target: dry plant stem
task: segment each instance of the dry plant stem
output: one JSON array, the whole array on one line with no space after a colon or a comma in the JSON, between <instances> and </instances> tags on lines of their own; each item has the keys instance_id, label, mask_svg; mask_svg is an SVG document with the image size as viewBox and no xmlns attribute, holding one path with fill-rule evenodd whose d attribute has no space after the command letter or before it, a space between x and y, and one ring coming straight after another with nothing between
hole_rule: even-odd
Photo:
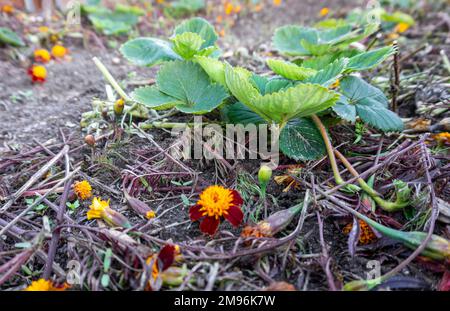
<instances>
[{"instance_id":1,"label":"dry plant stem","mask_svg":"<svg viewBox=\"0 0 450 311\"><path fill-rule=\"evenodd\" d=\"M331 258L328 253L328 248L326 244L324 239L323 228L323 221L318 211L316 211L316 215L318 220L319 230L319 235L322 252L320 259L320 263L327 276L327 280L329 287L331 291L337 291L336 284L334 280L334 278L330 268L331 262Z\"/></svg>"},{"instance_id":2,"label":"dry plant stem","mask_svg":"<svg viewBox=\"0 0 450 311\"><path fill-rule=\"evenodd\" d=\"M8 210L21 195L27 190L46 173L49 169L65 155L69 151L69 146L64 146L64 148L54 157L37 172L20 188L17 192L12 195L10 200L0 209L0 214L1 214ZM58 187L54 187L53 191Z\"/></svg>"},{"instance_id":3,"label":"dry plant stem","mask_svg":"<svg viewBox=\"0 0 450 311\"><path fill-rule=\"evenodd\" d=\"M48 253L47 260L44 268L43 277L45 279L49 279L51 275L54 260L56 253L57 246L60 238L61 228L56 228L53 232ZM60 226L63 222L66 209L66 204L69 194L70 189L72 184L72 178L70 178L66 181L63 194L60 200L59 209L57 213L56 223ZM67 152L65 158L65 164L66 176L70 174L70 160Z\"/></svg>"},{"instance_id":4,"label":"dry plant stem","mask_svg":"<svg viewBox=\"0 0 450 311\"><path fill-rule=\"evenodd\" d=\"M324 141L327 151L329 159L332 169L336 184L340 185L340 184L344 183L344 181L341 176L337 164L335 156L333 152L333 148L327 132L325 127L321 121L320 118L315 115L314 114L311 118L319 130Z\"/></svg>"},{"instance_id":5,"label":"dry plant stem","mask_svg":"<svg viewBox=\"0 0 450 311\"><path fill-rule=\"evenodd\" d=\"M391 84L392 99L391 106L392 110L397 113L397 99L399 91L400 85L400 69L399 58L398 45L396 41L394 43L394 47L396 51L394 55L394 67L393 80Z\"/></svg>"},{"instance_id":6,"label":"dry plant stem","mask_svg":"<svg viewBox=\"0 0 450 311\"><path fill-rule=\"evenodd\" d=\"M39 204L50 194L61 185L74 176L81 168L82 167L78 167L68 175L57 183L57 184L46 193L42 196L38 198L35 202L26 208L17 216L10 222L1 230L0 231L0 236L2 235L9 230L9 228L19 221L21 217L25 215Z\"/></svg>"}]
</instances>

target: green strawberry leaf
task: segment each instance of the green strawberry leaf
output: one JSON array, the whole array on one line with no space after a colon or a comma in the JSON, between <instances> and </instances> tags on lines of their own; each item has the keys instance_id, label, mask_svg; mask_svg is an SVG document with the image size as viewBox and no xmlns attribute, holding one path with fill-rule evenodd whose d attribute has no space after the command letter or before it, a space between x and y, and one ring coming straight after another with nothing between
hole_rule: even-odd
<instances>
[{"instance_id":1,"label":"green strawberry leaf","mask_svg":"<svg viewBox=\"0 0 450 311\"><path fill-rule=\"evenodd\" d=\"M157 75L157 84L161 92L178 100L183 103L175 106L177 109L186 113L203 113L210 112L221 104L228 96L227 92L221 85L211 82L206 72L196 63L184 61L174 61L163 65Z\"/></svg>"},{"instance_id":2,"label":"green strawberry leaf","mask_svg":"<svg viewBox=\"0 0 450 311\"><path fill-rule=\"evenodd\" d=\"M308 68L301 67L296 65L296 64L280 60L272 59L268 59L267 64L272 71L281 76L288 79L301 81L306 79L316 74L316 70Z\"/></svg>"},{"instance_id":3,"label":"green strawberry leaf","mask_svg":"<svg viewBox=\"0 0 450 311\"><path fill-rule=\"evenodd\" d=\"M277 50L286 55L293 56L306 56L311 54L301 45L301 41L304 40L315 43L318 39L317 30L314 29L291 25L287 25L279 28L276 30L273 39L273 44Z\"/></svg>"},{"instance_id":4,"label":"green strawberry leaf","mask_svg":"<svg viewBox=\"0 0 450 311\"><path fill-rule=\"evenodd\" d=\"M173 50L179 55L185 59L188 60L192 59L199 51L204 41L198 34L190 32L185 32L176 36L171 39L173 46Z\"/></svg>"},{"instance_id":5,"label":"green strawberry leaf","mask_svg":"<svg viewBox=\"0 0 450 311\"><path fill-rule=\"evenodd\" d=\"M225 64L222 62L218 60L208 57L196 55L194 59L203 69L209 76L211 80L222 85L226 87L225 74Z\"/></svg>"},{"instance_id":6,"label":"green strawberry leaf","mask_svg":"<svg viewBox=\"0 0 450 311\"><path fill-rule=\"evenodd\" d=\"M137 65L142 66L151 66L167 61L175 60L181 58L172 50L171 43L155 38L137 38L127 42L121 46L120 51L125 58L131 62Z\"/></svg>"},{"instance_id":7,"label":"green strawberry leaf","mask_svg":"<svg viewBox=\"0 0 450 311\"><path fill-rule=\"evenodd\" d=\"M377 103L372 102L368 101L363 101L356 104L357 113L361 120L375 128L382 130L384 132L401 132L403 129L403 121L393 112L388 109Z\"/></svg>"},{"instance_id":8,"label":"green strawberry leaf","mask_svg":"<svg viewBox=\"0 0 450 311\"><path fill-rule=\"evenodd\" d=\"M315 75L304 82L306 82L319 84L324 86L328 86L332 84L338 80L346 68L348 62L348 58L341 58L328 65L328 66L321 70Z\"/></svg>"},{"instance_id":9,"label":"green strawberry leaf","mask_svg":"<svg viewBox=\"0 0 450 311\"><path fill-rule=\"evenodd\" d=\"M156 110L160 110L169 109L175 106L181 102L174 98L163 93L155 86L146 86L148 87L143 87L135 89L131 95L132 99L139 103Z\"/></svg>"},{"instance_id":10,"label":"green strawberry leaf","mask_svg":"<svg viewBox=\"0 0 450 311\"><path fill-rule=\"evenodd\" d=\"M202 18L197 17L188 20L182 23L174 29L174 36L187 32L197 33L204 41L200 49L208 48L206 47L214 46L218 38L218 37L213 27L209 22Z\"/></svg>"},{"instance_id":11,"label":"green strawberry leaf","mask_svg":"<svg viewBox=\"0 0 450 311\"><path fill-rule=\"evenodd\" d=\"M240 124L244 125L253 124L257 125L266 123L266 121L257 114L250 109L245 105L239 102L231 105L227 105L222 108L222 116L225 122L233 124Z\"/></svg>"},{"instance_id":12,"label":"green strawberry leaf","mask_svg":"<svg viewBox=\"0 0 450 311\"><path fill-rule=\"evenodd\" d=\"M314 123L310 119L304 118L296 119L288 123L283 129L280 134L280 150L288 157L298 161L314 160L323 156L326 152L326 148L321 135Z\"/></svg>"},{"instance_id":13,"label":"green strawberry leaf","mask_svg":"<svg viewBox=\"0 0 450 311\"><path fill-rule=\"evenodd\" d=\"M378 65L390 56L396 53L396 49L393 47L386 47L378 49L367 52L364 52L355 56L351 57L348 64L347 69L349 72L354 71L358 71L367 70L373 68Z\"/></svg>"}]
</instances>

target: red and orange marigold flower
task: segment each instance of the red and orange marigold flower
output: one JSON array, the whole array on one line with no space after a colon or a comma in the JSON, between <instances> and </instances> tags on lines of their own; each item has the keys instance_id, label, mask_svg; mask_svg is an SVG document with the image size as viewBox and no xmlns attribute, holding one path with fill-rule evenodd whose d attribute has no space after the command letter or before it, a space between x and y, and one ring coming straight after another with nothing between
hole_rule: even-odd
<instances>
[{"instance_id":1,"label":"red and orange marigold flower","mask_svg":"<svg viewBox=\"0 0 450 311\"><path fill-rule=\"evenodd\" d=\"M200 198L196 204L189 211L191 220L194 221L201 220L200 229L202 232L213 236L216 233L222 217L223 217L235 227L239 226L242 222L243 218L243 213L240 207L244 203L240 195L237 191L228 189L218 185L214 185L207 188L200 194Z\"/></svg>"},{"instance_id":2,"label":"red and orange marigold flower","mask_svg":"<svg viewBox=\"0 0 450 311\"><path fill-rule=\"evenodd\" d=\"M33 65L33 66L29 68L28 73L34 83L38 82L41 83L45 82L46 80L47 75L47 71L45 67L40 65Z\"/></svg>"},{"instance_id":3,"label":"red and orange marigold flower","mask_svg":"<svg viewBox=\"0 0 450 311\"><path fill-rule=\"evenodd\" d=\"M49 51L45 49L38 49L34 51L34 59L36 62L47 63L51 60L51 55Z\"/></svg>"}]
</instances>

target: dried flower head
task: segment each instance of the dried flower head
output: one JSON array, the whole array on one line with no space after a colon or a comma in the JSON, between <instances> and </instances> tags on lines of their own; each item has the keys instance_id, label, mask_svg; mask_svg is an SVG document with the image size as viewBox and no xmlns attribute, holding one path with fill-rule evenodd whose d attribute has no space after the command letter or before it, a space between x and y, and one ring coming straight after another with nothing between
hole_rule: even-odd
<instances>
[{"instance_id":1,"label":"dried flower head","mask_svg":"<svg viewBox=\"0 0 450 311\"><path fill-rule=\"evenodd\" d=\"M55 58L63 58L68 52L66 48L64 46L60 45L56 45L52 48L51 53Z\"/></svg>"},{"instance_id":2,"label":"dried flower head","mask_svg":"<svg viewBox=\"0 0 450 311\"><path fill-rule=\"evenodd\" d=\"M47 75L47 71L45 67L40 65L33 65L28 71L28 73L31 78L33 83L44 83L46 80Z\"/></svg>"},{"instance_id":3,"label":"dried flower head","mask_svg":"<svg viewBox=\"0 0 450 311\"><path fill-rule=\"evenodd\" d=\"M214 235L218 228L221 218L223 217L229 221L234 226L239 226L243 219L243 213L240 207L244 202L238 192L234 190L227 189L221 186L215 185L207 188L200 194L200 200L190 210L190 217L192 221L196 221L202 219L200 226L200 230L205 233L212 235Z\"/></svg>"},{"instance_id":4,"label":"dried flower head","mask_svg":"<svg viewBox=\"0 0 450 311\"><path fill-rule=\"evenodd\" d=\"M96 219L100 219L104 220L107 224L111 226L116 227L130 228L131 226L127 218L118 212L110 208L109 204L109 200L107 201L102 200L99 198L95 197L90 205L90 209L87 213L87 220Z\"/></svg>"},{"instance_id":5,"label":"dried flower head","mask_svg":"<svg viewBox=\"0 0 450 311\"><path fill-rule=\"evenodd\" d=\"M285 175L278 176L274 177L275 182L279 185L282 185L287 186L283 190L283 192L287 192L293 187L298 190L301 186L299 182L294 178L290 175L298 176L301 172L302 166L300 165L290 165L287 170Z\"/></svg>"},{"instance_id":6,"label":"dried flower head","mask_svg":"<svg viewBox=\"0 0 450 311\"><path fill-rule=\"evenodd\" d=\"M89 182L85 180L77 182L76 182L73 187L73 189L78 198L82 199L80 200L85 200L91 198L92 196L92 188Z\"/></svg>"},{"instance_id":7,"label":"dried flower head","mask_svg":"<svg viewBox=\"0 0 450 311\"><path fill-rule=\"evenodd\" d=\"M362 220L359 220L360 232L359 240L359 244L364 245L366 245L372 243L376 240L377 240L377 237L372 229L367 223ZM354 223L348 223L343 229L343 233L347 235L349 234L352 228L353 224Z\"/></svg>"},{"instance_id":8,"label":"dried flower head","mask_svg":"<svg viewBox=\"0 0 450 311\"><path fill-rule=\"evenodd\" d=\"M46 280L41 278L41 279L32 282L25 290L26 291L63 291L70 287L69 285L65 283L61 286L55 286L52 281Z\"/></svg>"},{"instance_id":9,"label":"dried flower head","mask_svg":"<svg viewBox=\"0 0 450 311\"><path fill-rule=\"evenodd\" d=\"M49 52L45 49L38 49L34 51L34 60L37 62L47 63L51 60L51 56Z\"/></svg>"}]
</instances>

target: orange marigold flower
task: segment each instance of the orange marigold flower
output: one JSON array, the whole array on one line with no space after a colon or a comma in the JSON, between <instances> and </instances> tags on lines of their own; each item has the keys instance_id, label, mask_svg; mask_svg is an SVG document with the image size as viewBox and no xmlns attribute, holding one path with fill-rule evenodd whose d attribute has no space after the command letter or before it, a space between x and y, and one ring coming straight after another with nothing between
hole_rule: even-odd
<instances>
[{"instance_id":1,"label":"orange marigold flower","mask_svg":"<svg viewBox=\"0 0 450 311\"><path fill-rule=\"evenodd\" d=\"M99 198L95 197L90 205L90 209L87 213L87 220L96 219L101 219L105 221L109 225L115 227L119 227L130 228L131 226L127 218L118 212L110 208L109 204L109 200L107 201L102 200Z\"/></svg>"},{"instance_id":2,"label":"orange marigold flower","mask_svg":"<svg viewBox=\"0 0 450 311\"><path fill-rule=\"evenodd\" d=\"M151 270L152 268L152 278L149 282L147 289L152 290L152 285L157 279L161 273L162 273L173 265L177 256L179 256L180 250L178 245L169 245L164 246L159 252L158 254L153 254L148 257L146 261L147 265L152 265Z\"/></svg>"},{"instance_id":3,"label":"orange marigold flower","mask_svg":"<svg viewBox=\"0 0 450 311\"><path fill-rule=\"evenodd\" d=\"M405 23L402 22L397 24L394 30L395 33L403 33L407 31L410 27L410 25L406 23Z\"/></svg>"},{"instance_id":4,"label":"orange marigold flower","mask_svg":"<svg viewBox=\"0 0 450 311\"><path fill-rule=\"evenodd\" d=\"M225 35L225 29L221 29L219 32L219 36L224 37Z\"/></svg>"},{"instance_id":5,"label":"orange marigold flower","mask_svg":"<svg viewBox=\"0 0 450 311\"><path fill-rule=\"evenodd\" d=\"M450 133L448 132L443 132L441 133L437 133L439 134L432 135L432 138L440 145L450 145Z\"/></svg>"},{"instance_id":6,"label":"orange marigold flower","mask_svg":"<svg viewBox=\"0 0 450 311\"><path fill-rule=\"evenodd\" d=\"M82 199L80 200L85 200L90 198L91 196L92 198L92 188L89 182L85 180L81 181L74 184L73 189L78 198Z\"/></svg>"},{"instance_id":7,"label":"orange marigold flower","mask_svg":"<svg viewBox=\"0 0 450 311\"><path fill-rule=\"evenodd\" d=\"M222 15L218 15L216 18L216 22L219 24L221 24L223 21L223 16Z\"/></svg>"},{"instance_id":8,"label":"orange marigold flower","mask_svg":"<svg viewBox=\"0 0 450 311\"><path fill-rule=\"evenodd\" d=\"M235 14L239 14L241 11L242 10L242 6L240 5L238 5L234 7L234 12Z\"/></svg>"},{"instance_id":9,"label":"orange marigold flower","mask_svg":"<svg viewBox=\"0 0 450 311\"><path fill-rule=\"evenodd\" d=\"M52 48L51 53L55 58L63 58L68 52L66 48L64 46L60 45L56 45Z\"/></svg>"},{"instance_id":10,"label":"orange marigold flower","mask_svg":"<svg viewBox=\"0 0 450 311\"><path fill-rule=\"evenodd\" d=\"M243 219L243 213L240 207L243 203L243 201L240 195L237 191L228 189L218 185L214 185L207 188L200 194L200 198L196 204L189 211L191 220L196 221L202 219L200 226L201 231L207 234L214 235L216 232L220 223L221 218L223 217L233 225L236 227L240 225Z\"/></svg>"},{"instance_id":11,"label":"orange marigold flower","mask_svg":"<svg viewBox=\"0 0 450 311\"><path fill-rule=\"evenodd\" d=\"M328 7L325 7L321 9L319 13L320 16L323 17L329 14L330 11Z\"/></svg>"},{"instance_id":12,"label":"orange marigold flower","mask_svg":"<svg viewBox=\"0 0 450 311\"><path fill-rule=\"evenodd\" d=\"M262 11L263 7L263 5L264 4L260 3L258 4L254 7L254 11L257 12L258 12Z\"/></svg>"},{"instance_id":13,"label":"orange marigold flower","mask_svg":"<svg viewBox=\"0 0 450 311\"><path fill-rule=\"evenodd\" d=\"M61 286L54 286L54 285L51 281L47 280L41 278L41 279L32 282L25 290L26 291L63 291L70 287L69 285L65 283Z\"/></svg>"},{"instance_id":14,"label":"orange marigold flower","mask_svg":"<svg viewBox=\"0 0 450 311\"><path fill-rule=\"evenodd\" d=\"M50 61L51 57L50 53L45 49L38 49L34 51L34 58L36 62L48 63Z\"/></svg>"},{"instance_id":15,"label":"orange marigold flower","mask_svg":"<svg viewBox=\"0 0 450 311\"><path fill-rule=\"evenodd\" d=\"M32 79L33 82L37 82L42 83L46 81L47 73L47 71L45 67L40 65L33 65L28 71L28 73Z\"/></svg>"},{"instance_id":16,"label":"orange marigold flower","mask_svg":"<svg viewBox=\"0 0 450 311\"><path fill-rule=\"evenodd\" d=\"M273 4L276 6L280 6L282 2L282 0L273 0Z\"/></svg>"},{"instance_id":17,"label":"orange marigold flower","mask_svg":"<svg viewBox=\"0 0 450 311\"><path fill-rule=\"evenodd\" d=\"M362 220L359 220L360 232L359 240L359 244L364 245L370 244L370 243L374 242L377 238L377 237L372 229L367 223ZM353 223L349 223L344 227L343 232L344 234L348 235L352 229Z\"/></svg>"},{"instance_id":18,"label":"orange marigold flower","mask_svg":"<svg viewBox=\"0 0 450 311\"><path fill-rule=\"evenodd\" d=\"M7 14L12 14L14 11L14 7L11 5L4 5L2 8L2 12L6 13Z\"/></svg>"}]
</instances>

